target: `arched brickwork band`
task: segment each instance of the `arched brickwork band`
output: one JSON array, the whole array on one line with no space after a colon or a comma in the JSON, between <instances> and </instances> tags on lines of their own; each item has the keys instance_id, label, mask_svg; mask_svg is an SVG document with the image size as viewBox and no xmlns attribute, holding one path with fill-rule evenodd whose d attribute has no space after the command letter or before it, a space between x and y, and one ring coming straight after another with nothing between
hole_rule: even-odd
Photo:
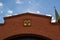
<instances>
[{"instance_id":1,"label":"arched brickwork band","mask_svg":"<svg viewBox=\"0 0 60 40\"><path fill-rule=\"evenodd\" d=\"M44 36L33 34L18 34L20 35L16 35L3 39L6 40L52 40L49 38Z\"/></svg>"}]
</instances>

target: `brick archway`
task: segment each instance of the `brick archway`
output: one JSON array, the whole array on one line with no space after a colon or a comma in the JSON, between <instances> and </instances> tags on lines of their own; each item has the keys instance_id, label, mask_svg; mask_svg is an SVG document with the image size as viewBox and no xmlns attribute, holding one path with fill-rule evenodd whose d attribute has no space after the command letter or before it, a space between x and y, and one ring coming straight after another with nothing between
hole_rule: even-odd
<instances>
[{"instance_id":1,"label":"brick archway","mask_svg":"<svg viewBox=\"0 0 60 40\"><path fill-rule=\"evenodd\" d=\"M19 35L15 35L4 39L5 40L52 40L49 38L44 36L33 34L17 34Z\"/></svg>"}]
</instances>

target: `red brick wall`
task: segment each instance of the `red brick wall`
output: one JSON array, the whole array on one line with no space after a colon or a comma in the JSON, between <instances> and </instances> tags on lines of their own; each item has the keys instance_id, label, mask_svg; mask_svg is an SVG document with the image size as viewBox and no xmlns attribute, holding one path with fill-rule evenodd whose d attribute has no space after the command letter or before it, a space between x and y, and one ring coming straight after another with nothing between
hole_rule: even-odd
<instances>
[{"instance_id":1,"label":"red brick wall","mask_svg":"<svg viewBox=\"0 0 60 40\"><path fill-rule=\"evenodd\" d=\"M60 36L59 32L60 34L59 29L59 24L52 24L50 23L51 19L51 17L41 16L42 15L38 16L40 15L35 15L31 14L33 15L27 14L25 15L17 15L19 16L5 18L5 23L2 25L0 25L0 40L4 40L3 39L8 37L11 36L19 34L20 34L24 33L22 34L26 33L31 34L29 33L33 34L37 34L40 35L45 36L52 39L53 40L60 40ZM23 24L24 19L30 19L31 21L31 27L24 27Z\"/></svg>"}]
</instances>

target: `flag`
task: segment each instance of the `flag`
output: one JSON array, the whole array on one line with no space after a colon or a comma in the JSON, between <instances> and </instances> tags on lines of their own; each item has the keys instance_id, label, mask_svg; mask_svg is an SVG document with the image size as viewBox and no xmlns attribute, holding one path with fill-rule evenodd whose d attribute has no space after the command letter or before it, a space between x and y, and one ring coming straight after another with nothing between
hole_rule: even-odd
<instances>
[{"instance_id":1,"label":"flag","mask_svg":"<svg viewBox=\"0 0 60 40\"><path fill-rule=\"evenodd\" d=\"M57 23L60 17L55 7L55 13L56 21Z\"/></svg>"}]
</instances>

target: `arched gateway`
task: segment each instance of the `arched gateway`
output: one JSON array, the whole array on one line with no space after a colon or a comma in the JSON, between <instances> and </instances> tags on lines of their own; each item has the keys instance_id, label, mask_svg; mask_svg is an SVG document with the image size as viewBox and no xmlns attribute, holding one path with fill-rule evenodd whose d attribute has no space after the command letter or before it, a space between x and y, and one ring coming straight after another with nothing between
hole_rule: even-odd
<instances>
[{"instance_id":1,"label":"arched gateway","mask_svg":"<svg viewBox=\"0 0 60 40\"><path fill-rule=\"evenodd\" d=\"M14 15L16 16L5 17L4 19L5 23L2 25L0 25L0 40L60 40L60 29L59 31L60 25L59 26L60 22L56 23L51 23L51 17L49 16L42 15L31 13L22 13L24 14Z\"/></svg>"},{"instance_id":2,"label":"arched gateway","mask_svg":"<svg viewBox=\"0 0 60 40\"><path fill-rule=\"evenodd\" d=\"M51 40L51 39L40 35L32 34L18 34L20 35L16 35L3 39L6 40Z\"/></svg>"}]
</instances>

